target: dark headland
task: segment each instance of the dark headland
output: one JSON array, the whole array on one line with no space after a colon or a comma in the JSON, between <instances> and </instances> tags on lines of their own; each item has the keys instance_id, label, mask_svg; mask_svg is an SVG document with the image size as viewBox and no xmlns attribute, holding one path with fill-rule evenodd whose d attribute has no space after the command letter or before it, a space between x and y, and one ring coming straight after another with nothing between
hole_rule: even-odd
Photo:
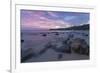
<instances>
[{"instance_id":1,"label":"dark headland","mask_svg":"<svg viewBox=\"0 0 100 73\"><path fill-rule=\"evenodd\" d=\"M74 26L67 28L63 28L51 29L49 30L89 30L89 24L85 24L78 26Z\"/></svg>"}]
</instances>

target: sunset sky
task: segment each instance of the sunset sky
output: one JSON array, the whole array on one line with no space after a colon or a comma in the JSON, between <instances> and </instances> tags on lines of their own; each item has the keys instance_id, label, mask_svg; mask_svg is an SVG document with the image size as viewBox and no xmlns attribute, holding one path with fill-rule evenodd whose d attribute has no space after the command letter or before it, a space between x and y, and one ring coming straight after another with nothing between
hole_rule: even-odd
<instances>
[{"instance_id":1,"label":"sunset sky","mask_svg":"<svg viewBox=\"0 0 100 73\"><path fill-rule=\"evenodd\" d=\"M45 29L60 28L67 28L68 27L81 25L87 23L89 23L89 13L85 13L73 12L65 12L51 11L41 11L37 10L39 11L35 10L21 10L20 14L21 18L21 28L24 29L34 29L32 30L37 29Z\"/></svg>"}]
</instances>

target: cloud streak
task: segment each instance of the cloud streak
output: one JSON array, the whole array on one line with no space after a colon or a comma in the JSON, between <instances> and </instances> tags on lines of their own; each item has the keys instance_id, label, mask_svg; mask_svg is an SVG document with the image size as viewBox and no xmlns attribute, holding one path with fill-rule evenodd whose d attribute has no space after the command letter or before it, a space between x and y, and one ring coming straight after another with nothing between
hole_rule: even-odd
<instances>
[{"instance_id":1,"label":"cloud streak","mask_svg":"<svg viewBox=\"0 0 100 73\"><path fill-rule=\"evenodd\" d=\"M87 13L76 13L72 12L74 13L70 12L59 12L47 11L43 11L29 10L21 10L21 26L23 30L25 28L30 29L39 28L46 29L57 28L61 28L70 27L76 25L80 25L82 23L86 23L86 21L89 21L89 14ZM79 20L82 19L84 20Z\"/></svg>"}]
</instances>

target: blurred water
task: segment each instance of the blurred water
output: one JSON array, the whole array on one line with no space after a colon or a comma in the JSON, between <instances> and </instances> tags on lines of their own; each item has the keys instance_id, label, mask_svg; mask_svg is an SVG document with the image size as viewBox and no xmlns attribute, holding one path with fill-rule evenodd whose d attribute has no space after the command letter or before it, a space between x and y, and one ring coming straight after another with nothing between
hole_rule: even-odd
<instances>
[{"instance_id":1,"label":"blurred water","mask_svg":"<svg viewBox=\"0 0 100 73\"><path fill-rule=\"evenodd\" d=\"M34 31L36 32L32 31L34 32L22 32L21 37L22 41L23 39L24 41L25 42L21 43L21 49L23 54L21 55L23 56L28 54L29 53L34 53L38 55L39 52L44 49L46 44L50 42L51 43L56 44L57 42L58 46L58 47L62 45L61 42L65 40L69 37L73 39L74 38L80 38L84 39L87 43L89 46L89 31ZM36 57L34 57L34 56L30 58L27 60L25 61L28 62L35 62L50 61L57 61L58 59L57 60L59 53L51 49L48 49L47 51L42 54ZM87 59L90 57L81 55L70 54L63 54L63 56L62 60L74 60ZM30 48L31 52L27 50L29 50ZM27 53L24 52L26 51Z\"/></svg>"}]
</instances>

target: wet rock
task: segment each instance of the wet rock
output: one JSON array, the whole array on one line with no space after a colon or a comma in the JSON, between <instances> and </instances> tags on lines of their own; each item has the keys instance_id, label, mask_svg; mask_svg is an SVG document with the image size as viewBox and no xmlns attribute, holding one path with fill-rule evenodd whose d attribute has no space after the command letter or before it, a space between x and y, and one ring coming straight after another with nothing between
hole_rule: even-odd
<instances>
[{"instance_id":1,"label":"wet rock","mask_svg":"<svg viewBox=\"0 0 100 73\"><path fill-rule=\"evenodd\" d=\"M30 53L25 56L21 58L21 62L24 62L29 59L33 57L33 55L34 54Z\"/></svg>"},{"instance_id":2,"label":"wet rock","mask_svg":"<svg viewBox=\"0 0 100 73\"><path fill-rule=\"evenodd\" d=\"M67 42L71 39L69 38L68 38L65 40L61 42L65 45L69 43Z\"/></svg>"},{"instance_id":3,"label":"wet rock","mask_svg":"<svg viewBox=\"0 0 100 73\"><path fill-rule=\"evenodd\" d=\"M55 32L55 35L59 35L59 33L57 32Z\"/></svg>"},{"instance_id":4,"label":"wet rock","mask_svg":"<svg viewBox=\"0 0 100 73\"><path fill-rule=\"evenodd\" d=\"M59 60L63 58L63 54L58 54L58 58L57 59Z\"/></svg>"},{"instance_id":5,"label":"wet rock","mask_svg":"<svg viewBox=\"0 0 100 73\"><path fill-rule=\"evenodd\" d=\"M46 34L42 34L42 36L48 36Z\"/></svg>"},{"instance_id":6,"label":"wet rock","mask_svg":"<svg viewBox=\"0 0 100 73\"><path fill-rule=\"evenodd\" d=\"M68 38L73 38L75 36L73 34L69 34Z\"/></svg>"},{"instance_id":7,"label":"wet rock","mask_svg":"<svg viewBox=\"0 0 100 73\"><path fill-rule=\"evenodd\" d=\"M32 48L30 48L26 50L21 50L21 62L25 62L33 57L37 57L37 54L35 54Z\"/></svg>"},{"instance_id":8,"label":"wet rock","mask_svg":"<svg viewBox=\"0 0 100 73\"><path fill-rule=\"evenodd\" d=\"M88 34L84 34L84 36L88 36Z\"/></svg>"},{"instance_id":9,"label":"wet rock","mask_svg":"<svg viewBox=\"0 0 100 73\"><path fill-rule=\"evenodd\" d=\"M76 38L72 40L70 46L72 51L79 54L89 55L89 47L85 40L80 38Z\"/></svg>"},{"instance_id":10,"label":"wet rock","mask_svg":"<svg viewBox=\"0 0 100 73\"><path fill-rule=\"evenodd\" d=\"M44 47L38 54L40 55L45 53L48 49L53 48L53 46L49 41Z\"/></svg>"},{"instance_id":11,"label":"wet rock","mask_svg":"<svg viewBox=\"0 0 100 73\"><path fill-rule=\"evenodd\" d=\"M21 43L24 43L24 40L22 38Z\"/></svg>"},{"instance_id":12,"label":"wet rock","mask_svg":"<svg viewBox=\"0 0 100 73\"><path fill-rule=\"evenodd\" d=\"M62 44L64 43L60 44L57 44L53 46L55 47L51 48L57 52L64 53L71 53L71 50L69 45L67 44ZM60 45L60 46L59 47L59 45Z\"/></svg>"}]
</instances>

